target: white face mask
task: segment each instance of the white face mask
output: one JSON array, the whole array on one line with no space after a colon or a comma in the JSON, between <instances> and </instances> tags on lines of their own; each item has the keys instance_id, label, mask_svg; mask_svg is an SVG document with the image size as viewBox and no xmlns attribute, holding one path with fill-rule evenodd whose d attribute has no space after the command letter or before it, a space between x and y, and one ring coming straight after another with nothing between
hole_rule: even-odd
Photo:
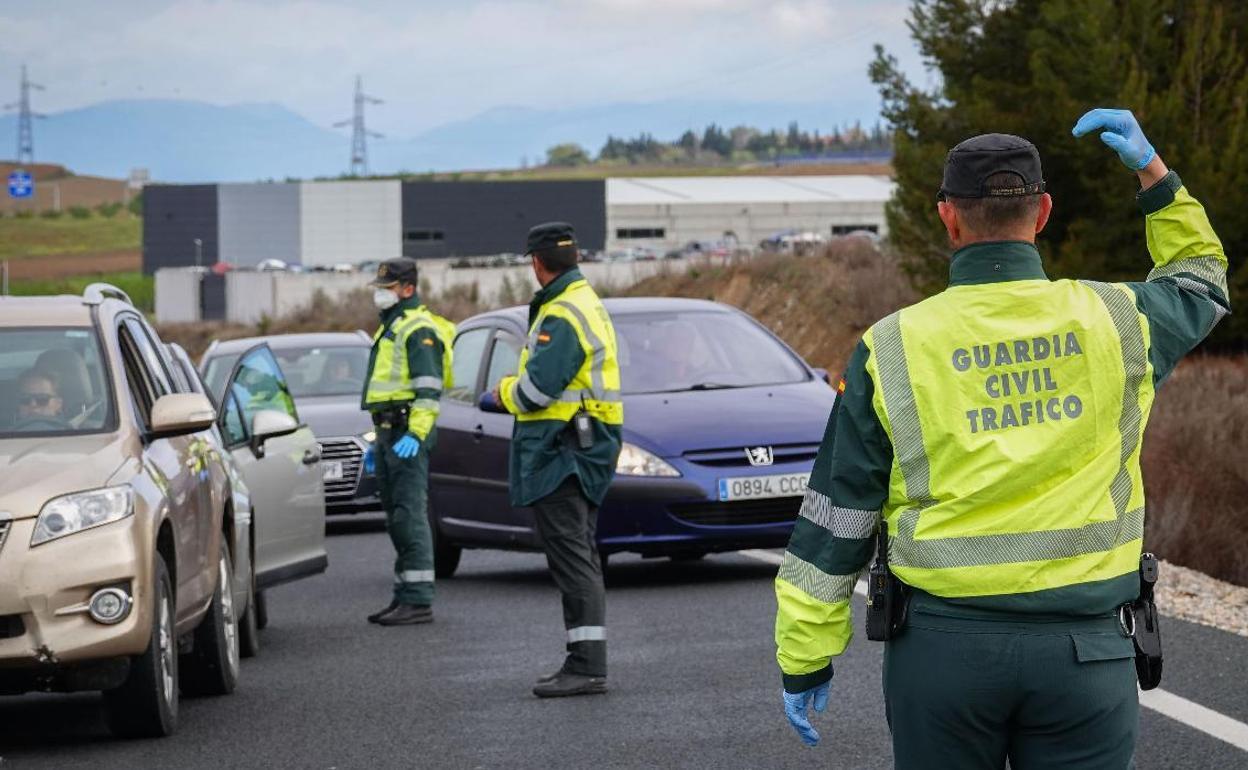
<instances>
[{"instance_id":1,"label":"white face mask","mask_svg":"<svg viewBox=\"0 0 1248 770\"><path fill-rule=\"evenodd\" d=\"M385 310L390 308L399 303L399 299L395 292L389 289L383 288L377 288L374 292L373 299L375 306L380 310Z\"/></svg>"}]
</instances>

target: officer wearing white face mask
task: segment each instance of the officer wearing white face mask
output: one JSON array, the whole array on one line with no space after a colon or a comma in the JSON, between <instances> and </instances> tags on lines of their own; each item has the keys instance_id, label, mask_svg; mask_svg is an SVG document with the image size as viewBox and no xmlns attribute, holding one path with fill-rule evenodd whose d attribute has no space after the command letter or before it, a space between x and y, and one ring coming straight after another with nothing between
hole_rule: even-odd
<instances>
[{"instance_id":1,"label":"officer wearing white face mask","mask_svg":"<svg viewBox=\"0 0 1248 770\"><path fill-rule=\"evenodd\" d=\"M380 312L381 324L374 336L362 406L370 412L377 436L364 455L365 470L376 472L388 530L396 552L394 591L390 606L368 617L369 622L387 626L423 624L432 621L434 566L431 533L427 515L429 456L436 442L436 422L441 394L451 386L453 323L431 312L417 297L417 262L411 258L400 258L383 261L374 280L374 301Z\"/></svg>"}]
</instances>

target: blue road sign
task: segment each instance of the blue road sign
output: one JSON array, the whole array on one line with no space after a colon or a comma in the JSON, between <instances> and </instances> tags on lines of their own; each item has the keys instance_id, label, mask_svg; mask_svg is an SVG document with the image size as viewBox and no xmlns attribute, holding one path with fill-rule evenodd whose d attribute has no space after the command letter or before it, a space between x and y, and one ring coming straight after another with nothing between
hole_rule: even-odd
<instances>
[{"instance_id":1,"label":"blue road sign","mask_svg":"<svg viewBox=\"0 0 1248 770\"><path fill-rule=\"evenodd\" d=\"M32 197L34 190L34 180L29 172L22 170L15 170L8 176L8 192L11 197L19 199Z\"/></svg>"}]
</instances>

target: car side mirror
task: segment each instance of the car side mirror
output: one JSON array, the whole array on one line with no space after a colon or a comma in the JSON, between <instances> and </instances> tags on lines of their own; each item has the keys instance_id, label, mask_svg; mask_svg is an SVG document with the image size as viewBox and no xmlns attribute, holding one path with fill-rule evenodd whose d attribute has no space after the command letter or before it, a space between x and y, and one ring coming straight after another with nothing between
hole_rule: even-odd
<instances>
[{"instance_id":1,"label":"car side mirror","mask_svg":"<svg viewBox=\"0 0 1248 770\"><path fill-rule=\"evenodd\" d=\"M251 431L251 448L256 457L264 457L264 443L270 439L292 434L299 429L299 425L294 418L283 412L265 409L257 411L252 418Z\"/></svg>"},{"instance_id":2,"label":"car side mirror","mask_svg":"<svg viewBox=\"0 0 1248 770\"><path fill-rule=\"evenodd\" d=\"M164 438L188 434L204 430L212 426L216 419L216 409L205 395L197 393L179 393L162 396L152 406L150 418L150 434L152 438Z\"/></svg>"},{"instance_id":3,"label":"car side mirror","mask_svg":"<svg viewBox=\"0 0 1248 770\"><path fill-rule=\"evenodd\" d=\"M833 384L828 370L824 368L814 368L813 370L817 377L830 386Z\"/></svg>"}]
</instances>

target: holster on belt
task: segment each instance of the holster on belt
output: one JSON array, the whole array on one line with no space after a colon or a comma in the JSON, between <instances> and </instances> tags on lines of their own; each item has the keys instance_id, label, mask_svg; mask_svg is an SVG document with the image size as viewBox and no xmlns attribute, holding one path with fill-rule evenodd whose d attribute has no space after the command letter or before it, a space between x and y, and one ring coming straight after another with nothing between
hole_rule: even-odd
<instances>
[{"instance_id":1,"label":"holster on belt","mask_svg":"<svg viewBox=\"0 0 1248 770\"><path fill-rule=\"evenodd\" d=\"M410 407L406 404L396 406L373 409L371 415L374 425L380 428L406 428L410 413Z\"/></svg>"},{"instance_id":2,"label":"holster on belt","mask_svg":"<svg viewBox=\"0 0 1248 770\"><path fill-rule=\"evenodd\" d=\"M866 633L870 641L888 641L897 637L904 629L907 620L910 596L906 586L889 569L887 524L882 518L878 525L876 558L868 573L867 592Z\"/></svg>"},{"instance_id":3,"label":"holster on belt","mask_svg":"<svg viewBox=\"0 0 1248 770\"><path fill-rule=\"evenodd\" d=\"M1135 664L1141 690L1149 690L1157 687L1161 681L1163 657L1159 624L1159 615L1154 598L1154 587L1159 575L1159 564L1154 554L1146 552L1141 555L1139 572L1140 578L1140 595L1136 600L1119 608L1120 622L1124 629L1132 638L1135 650Z\"/></svg>"}]
</instances>

